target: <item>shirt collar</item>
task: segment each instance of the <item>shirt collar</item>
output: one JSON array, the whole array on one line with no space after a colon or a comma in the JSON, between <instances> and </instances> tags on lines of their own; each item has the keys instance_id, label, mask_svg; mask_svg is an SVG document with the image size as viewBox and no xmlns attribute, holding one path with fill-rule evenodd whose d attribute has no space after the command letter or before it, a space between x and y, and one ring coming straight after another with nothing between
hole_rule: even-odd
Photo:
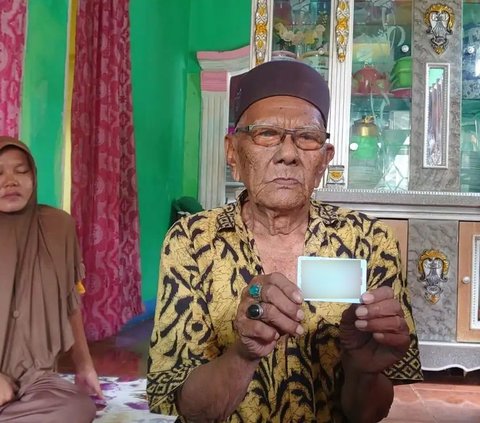
<instances>
[{"instance_id":1,"label":"shirt collar","mask_svg":"<svg viewBox=\"0 0 480 423\"><path fill-rule=\"evenodd\" d=\"M310 206L309 229L311 231L318 227L318 225L323 223L323 225L338 228L339 222L338 207L327 204L317 202L316 200L310 199ZM234 230L236 226L244 227L243 222L241 219L241 208L248 197L247 191L243 190L239 195L236 202L228 204L218 216L217 219L217 231L229 231Z\"/></svg>"}]
</instances>

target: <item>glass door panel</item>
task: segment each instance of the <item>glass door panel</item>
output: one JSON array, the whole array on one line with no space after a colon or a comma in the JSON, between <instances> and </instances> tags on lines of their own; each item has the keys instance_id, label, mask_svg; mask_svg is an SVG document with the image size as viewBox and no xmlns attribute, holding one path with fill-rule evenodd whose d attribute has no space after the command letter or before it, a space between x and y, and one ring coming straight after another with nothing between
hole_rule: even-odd
<instances>
[{"instance_id":1,"label":"glass door panel","mask_svg":"<svg viewBox=\"0 0 480 423\"><path fill-rule=\"evenodd\" d=\"M411 49L412 29L412 1L382 1L354 1L354 13L352 68L352 88L349 151L348 188L352 188L397 191L407 190L409 177L409 146L411 125L412 65Z\"/></svg>"},{"instance_id":2,"label":"glass door panel","mask_svg":"<svg viewBox=\"0 0 480 423\"><path fill-rule=\"evenodd\" d=\"M330 30L330 14L331 0L273 0L273 19L272 60L297 59L311 65L328 80L328 46Z\"/></svg>"},{"instance_id":3,"label":"glass door panel","mask_svg":"<svg viewBox=\"0 0 480 423\"><path fill-rule=\"evenodd\" d=\"M460 176L461 190L465 192L480 192L480 22L479 18L480 14L480 3L477 1L464 1L463 6L463 46L462 69L462 115L461 138L461 163Z\"/></svg>"}]
</instances>

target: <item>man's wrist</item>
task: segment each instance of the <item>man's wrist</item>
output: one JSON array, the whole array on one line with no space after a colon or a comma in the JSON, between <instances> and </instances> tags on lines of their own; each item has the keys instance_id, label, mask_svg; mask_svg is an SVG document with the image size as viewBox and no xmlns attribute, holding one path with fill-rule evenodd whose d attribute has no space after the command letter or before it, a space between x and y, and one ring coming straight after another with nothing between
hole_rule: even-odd
<instances>
[{"instance_id":1,"label":"man's wrist","mask_svg":"<svg viewBox=\"0 0 480 423\"><path fill-rule=\"evenodd\" d=\"M366 372L350 366L344 366L344 375L346 383L352 383L357 384L361 383L363 385L369 385L375 382L382 373L380 372Z\"/></svg>"},{"instance_id":2,"label":"man's wrist","mask_svg":"<svg viewBox=\"0 0 480 423\"><path fill-rule=\"evenodd\" d=\"M241 361L245 365L249 366L256 367L260 361L260 358L249 354L239 340L237 340L230 349L230 353L236 358L234 359Z\"/></svg>"}]
</instances>

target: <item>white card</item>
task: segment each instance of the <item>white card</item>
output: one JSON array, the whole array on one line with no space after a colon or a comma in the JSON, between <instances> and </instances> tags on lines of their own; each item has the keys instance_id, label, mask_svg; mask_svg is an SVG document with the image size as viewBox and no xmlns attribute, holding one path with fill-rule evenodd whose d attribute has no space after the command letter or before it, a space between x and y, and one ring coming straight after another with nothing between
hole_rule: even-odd
<instances>
[{"instance_id":1,"label":"white card","mask_svg":"<svg viewBox=\"0 0 480 423\"><path fill-rule=\"evenodd\" d=\"M302 291L306 301L312 301L354 303L361 303L360 297L366 290L366 284L367 262L363 259L335 258L300 256L298 259L297 274L297 284Z\"/></svg>"}]
</instances>

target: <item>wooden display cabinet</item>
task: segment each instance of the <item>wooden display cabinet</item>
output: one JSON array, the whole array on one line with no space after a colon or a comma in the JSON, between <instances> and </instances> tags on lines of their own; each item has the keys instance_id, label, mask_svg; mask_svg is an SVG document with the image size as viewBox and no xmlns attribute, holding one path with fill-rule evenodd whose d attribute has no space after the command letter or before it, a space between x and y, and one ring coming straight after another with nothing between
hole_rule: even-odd
<instances>
[{"instance_id":1,"label":"wooden display cabinet","mask_svg":"<svg viewBox=\"0 0 480 423\"><path fill-rule=\"evenodd\" d=\"M461 251L459 262L457 322L457 340L461 342L480 342L480 304L479 300L480 294L480 222L459 222L459 251Z\"/></svg>"}]
</instances>

